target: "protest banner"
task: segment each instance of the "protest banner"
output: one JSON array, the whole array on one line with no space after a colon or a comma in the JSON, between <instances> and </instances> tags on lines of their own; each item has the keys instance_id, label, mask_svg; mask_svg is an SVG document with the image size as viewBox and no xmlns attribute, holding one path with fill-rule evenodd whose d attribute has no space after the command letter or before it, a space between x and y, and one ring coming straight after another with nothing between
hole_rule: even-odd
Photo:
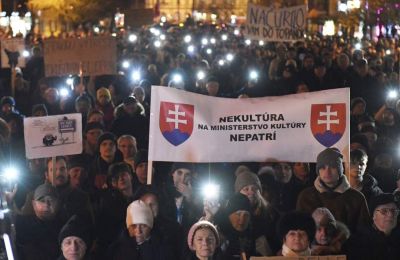
<instances>
[{"instance_id":1,"label":"protest banner","mask_svg":"<svg viewBox=\"0 0 400 260\"><path fill-rule=\"evenodd\" d=\"M1 42L1 67L4 68L11 68L10 63L18 67L24 68L26 63L25 62L25 56L24 58L23 53L25 50L25 43L23 38L11 38L9 39L2 39Z\"/></svg>"},{"instance_id":2,"label":"protest banner","mask_svg":"<svg viewBox=\"0 0 400 260\"><path fill-rule=\"evenodd\" d=\"M116 74L116 66L117 62L116 57L116 41L114 37L108 36L100 36L96 37L63 39L49 39L44 41L44 53L45 73L46 77L55 76L61 76L77 74L81 72L83 76L91 75Z\"/></svg>"},{"instance_id":3,"label":"protest banner","mask_svg":"<svg viewBox=\"0 0 400 260\"><path fill-rule=\"evenodd\" d=\"M32 117L24 118L24 132L26 156L29 159L52 157L63 155L81 154L83 148L82 141L82 117L80 113L70 114L41 117Z\"/></svg>"},{"instance_id":4,"label":"protest banner","mask_svg":"<svg viewBox=\"0 0 400 260\"><path fill-rule=\"evenodd\" d=\"M302 256L294 257L295 256L288 257L282 256L264 257L250 257L250 260L345 260L347 259L346 255L329 255L325 256Z\"/></svg>"},{"instance_id":5,"label":"protest banner","mask_svg":"<svg viewBox=\"0 0 400 260\"><path fill-rule=\"evenodd\" d=\"M149 161L211 162L270 161L303 162L315 162L318 153L328 147L335 147L344 152L348 152L349 140L349 89L345 88L275 97L240 99L219 98L196 94L172 88L158 87L152 87L149 146Z\"/></svg>"},{"instance_id":6,"label":"protest banner","mask_svg":"<svg viewBox=\"0 0 400 260\"><path fill-rule=\"evenodd\" d=\"M248 3L247 18L244 34L250 39L268 41L295 41L304 40L304 34L306 27L307 10L306 5L303 5L285 8L265 7Z\"/></svg>"}]
</instances>

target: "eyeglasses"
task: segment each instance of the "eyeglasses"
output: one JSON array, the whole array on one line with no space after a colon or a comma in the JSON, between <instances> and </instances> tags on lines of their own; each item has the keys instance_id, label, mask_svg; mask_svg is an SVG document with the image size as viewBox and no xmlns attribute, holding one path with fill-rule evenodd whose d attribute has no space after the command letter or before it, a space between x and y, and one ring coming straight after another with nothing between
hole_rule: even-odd
<instances>
[{"instance_id":1,"label":"eyeglasses","mask_svg":"<svg viewBox=\"0 0 400 260\"><path fill-rule=\"evenodd\" d=\"M375 210L379 212L383 215L388 216L390 214L394 216L397 216L399 214L400 210L395 208L383 208Z\"/></svg>"}]
</instances>

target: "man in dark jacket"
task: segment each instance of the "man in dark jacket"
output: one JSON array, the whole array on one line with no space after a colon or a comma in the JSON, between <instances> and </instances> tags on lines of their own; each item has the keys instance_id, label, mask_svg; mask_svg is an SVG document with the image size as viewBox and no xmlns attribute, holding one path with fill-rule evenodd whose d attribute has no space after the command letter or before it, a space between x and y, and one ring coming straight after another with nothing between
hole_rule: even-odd
<instances>
[{"instance_id":1,"label":"man in dark jacket","mask_svg":"<svg viewBox=\"0 0 400 260\"><path fill-rule=\"evenodd\" d=\"M297 210L307 212L311 214L316 208L325 207L329 209L336 219L346 224L352 232L353 232L369 224L370 220L367 205L364 196L359 192L351 188L344 173L343 162L343 157L339 150L335 148L327 148L318 155L316 168L318 176L315 181L313 187L307 188L300 193L297 203Z\"/></svg>"}]
</instances>

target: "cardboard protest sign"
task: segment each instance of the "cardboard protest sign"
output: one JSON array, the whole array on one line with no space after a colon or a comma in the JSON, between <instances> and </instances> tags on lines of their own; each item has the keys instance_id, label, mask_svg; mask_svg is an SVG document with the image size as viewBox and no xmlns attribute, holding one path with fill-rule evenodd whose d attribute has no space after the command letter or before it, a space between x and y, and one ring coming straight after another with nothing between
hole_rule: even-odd
<instances>
[{"instance_id":1,"label":"cardboard protest sign","mask_svg":"<svg viewBox=\"0 0 400 260\"><path fill-rule=\"evenodd\" d=\"M81 154L83 148L82 141L82 118L81 114L77 113L75 114L70 114L41 117L34 117L24 118L24 132L26 155L28 159L51 157L63 155Z\"/></svg>"},{"instance_id":2,"label":"cardboard protest sign","mask_svg":"<svg viewBox=\"0 0 400 260\"><path fill-rule=\"evenodd\" d=\"M347 259L345 255L330 255L326 256L308 256L288 257L280 256L266 257L250 257L250 260L345 260Z\"/></svg>"},{"instance_id":3,"label":"cardboard protest sign","mask_svg":"<svg viewBox=\"0 0 400 260\"><path fill-rule=\"evenodd\" d=\"M116 74L116 66L117 62L116 57L116 38L109 36L100 36L96 37L63 39L49 39L44 41L44 51L45 73L46 77L71 75L80 73L80 64L82 64L82 72L84 76L91 75Z\"/></svg>"},{"instance_id":4,"label":"cardboard protest sign","mask_svg":"<svg viewBox=\"0 0 400 260\"><path fill-rule=\"evenodd\" d=\"M342 151L347 151L349 143L349 89L345 88L276 97L255 98L247 99L233 99L213 97L191 93L173 88L153 87L151 101L149 160L160 161L210 162L271 161L304 162L314 162L318 154L327 147L336 147Z\"/></svg>"},{"instance_id":5,"label":"cardboard protest sign","mask_svg":"<svg viewBox=\"0 0 400 260\"><path fill-rule=\"evenodd\" d=\"M23 57L23 53L25 50L25 43L23 38L11 38L9 39L2 39L1 42L1 67L4 68L10 68L10 61L18 67L24 68L26 64L25 61L25 57Z\"/></svg>"},{"instance_id":6,"label":"cardboard protest sign","mask_svg":"<svg viewBox=\"0 0 400 260\"><path fill-rule=\"evenodd\" d=\"M306 27L307 10L306 5L303 5L285 8L265 7L248 3L247 18L244 34L251 39L267 41L295 41L304 40L304 34Z\"/></svg>"}]
</instances>

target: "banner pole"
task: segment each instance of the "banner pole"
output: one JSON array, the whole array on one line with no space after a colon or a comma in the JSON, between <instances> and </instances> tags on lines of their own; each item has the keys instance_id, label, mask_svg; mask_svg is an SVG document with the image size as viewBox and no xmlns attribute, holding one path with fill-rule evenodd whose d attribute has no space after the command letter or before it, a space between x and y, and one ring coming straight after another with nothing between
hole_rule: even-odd
<instances>
[{"instance_id":1,"label":"banner pole","mask_svg":"<svg viewBox=\"0 0 400 260\"><path fill-rule=\"evenodd\" d=\"M83 73L82 62L80 62L79 69L80 83L81 84L83 84Z\"/></svg>"},{"instance_id":2,"label":"banner pole","mask_svg":"<svg viewBox=\"0 0 400 260\"><path fill-rule=\"evenodd\" d=\"M153 170L152 172L153 166L153 161L148 161L148 163L147 168L148 166L147 173L147 185L151 185L152 183L152 176Z\"/></svg>"},{"instance_id":3,"label":"banner pole","mask_svg":"<svg viewBox=\"0 0 400 260\"><path fill-rule=\"evenodd\" d=\"M52 173L50 173L48 174L52 174L52 184L51 182L52 186L56 187L55 186L55 184L54 184L56 176L56 158L54 155L52 158Z\"/></svg>"}]
</instances>

